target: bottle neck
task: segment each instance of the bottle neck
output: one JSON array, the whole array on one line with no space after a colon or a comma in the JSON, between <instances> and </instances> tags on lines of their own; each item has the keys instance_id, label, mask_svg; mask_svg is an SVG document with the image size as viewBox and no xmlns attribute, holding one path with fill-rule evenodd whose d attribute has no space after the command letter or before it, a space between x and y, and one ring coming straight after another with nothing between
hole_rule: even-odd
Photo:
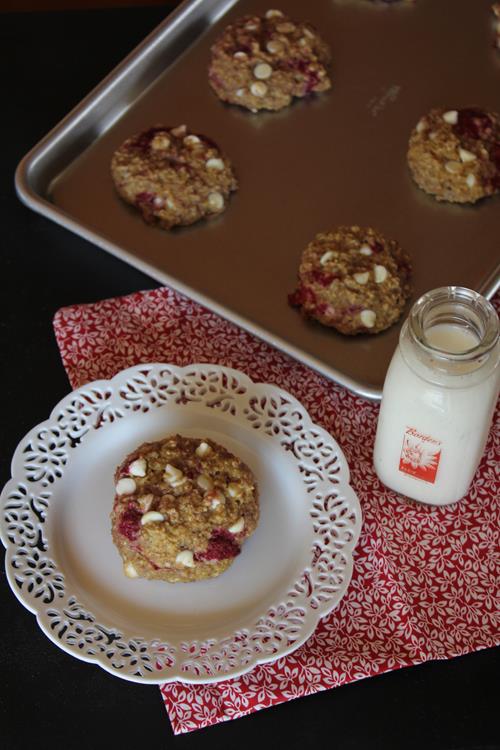
<instances>
[{"instance_id":1,"label":"bottle neck","mask_svg":"<svg viewBox=\"0 0 500 750\"><path fill-rule=\"evenodd\" d=\"M428 381L449 387L465 387L482 381L497 367L500 356L500 328L498 316L491 303L474 291L460 287L444 287L425 294L414 305L403 327L400 338L400 349L406 364L418 375Z\"/></svg>"}]
</instances>

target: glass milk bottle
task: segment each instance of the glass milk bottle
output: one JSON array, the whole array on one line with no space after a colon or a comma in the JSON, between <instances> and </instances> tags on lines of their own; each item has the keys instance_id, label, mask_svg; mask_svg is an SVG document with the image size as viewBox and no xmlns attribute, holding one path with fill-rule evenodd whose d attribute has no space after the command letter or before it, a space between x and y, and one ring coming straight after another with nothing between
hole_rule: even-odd
<instances>
[{"instance_id":1,"label":"glass milk bottle","mask_svg":"<svg viewBox=\"0 0 500 750\"><path fill-rule=\"evenodd\" d=\"M399 345L394 355L385 379L374 452L374 467L381 481L396 492L419 501L435 505L445 505L459 500L466 494L483 453L499 389L500 373L499 319L493 307L484 297L469 289L451 286L434 290L421 297L415 304L401 330Z\"/></svg>"}]
</instances>

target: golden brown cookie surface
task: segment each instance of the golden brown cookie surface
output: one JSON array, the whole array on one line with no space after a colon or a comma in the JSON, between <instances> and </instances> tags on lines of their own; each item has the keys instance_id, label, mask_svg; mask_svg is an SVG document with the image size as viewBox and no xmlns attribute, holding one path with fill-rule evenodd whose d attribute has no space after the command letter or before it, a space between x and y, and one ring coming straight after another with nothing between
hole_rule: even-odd
<instances>
[{"instance_id":1,"label":"golden brown cookie surface","mask_svg":"<svg viewBox=\"0 0 500 750\"><path fill-rule=\"evenodd\" d=\"M138 209L147 223L156 223L166 229L176 226L191 224L199 220L220 214L225 210L230 193L237 189L237 182L228 158L223 156L214 142L205 136L189 132L186 126L169 127L158 125L129 138L114 153L111 165L111 174L119 195L127 202Z\"/></svg>"},{"instance_id":2,"label":"golden brown cookie surface","mask_svg":"<svg viewBox=\"0 0 500 750\"><path fill-rule=\"evenodd\" d=\"M351 226L337 228L329 232L318 234L303 253L299 270L299 285L288 301L292 306L300 308L303 315L335 329L344 334L377 333L389 327L399 319L410 294L411 261L408 255L396 241L387 239L374 229Z\"/></svg>"},{"instance_id":3,"label":"golden brown cookie surface","mask_svg":"<svg viewBox=\"0 0 500 750\"><path fill-rule=\"evenodd\" d=\"M261 110L279 110L289 105L295 97L301 97L328 90L331 86L327 70L330 59L329 48L312 25L290 19L280 11L271 9L262 16L246 16L229 25L212 47L208 81L220 100L244 107L255 112Z\"/></svg>"},{"instance_id":4,"label":"golden brown cookie surface","mask_svg":"<svg viewBox=\"0 0 500 750\"><path fill-rule=\"evenodd\" d=\"M111 516L113 541L121 554L126 576L160 579L171 582L200 580L216 576L225 571L240 552L242 543L256 528L259 515L258 492L254 476L248 467L239 459L213 440L172 435L159 442L144 444L126 457L115 473L115 500Z\"/></svg>"},{"instance_id":5,"label":"golden brown cookie surface","mask_svg":"<svg viewBox=\"0 0 500 750\"><path fill-rule=\"evenodd\" d=\"M479 108L447 109L437 107L422 117L411 134L407 158L412 175L418 186L438 200L462 203L474 203L485 197L500 192L500 116Z\"/></svg>"}]
</instances>

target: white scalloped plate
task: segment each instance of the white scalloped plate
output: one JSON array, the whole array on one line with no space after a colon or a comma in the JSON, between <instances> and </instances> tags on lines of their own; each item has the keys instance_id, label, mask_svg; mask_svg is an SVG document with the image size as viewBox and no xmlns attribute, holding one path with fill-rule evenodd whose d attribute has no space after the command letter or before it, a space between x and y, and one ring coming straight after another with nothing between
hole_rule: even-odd
<instances>
[{"instance_id":1,"label":"white scalloped plate","mask_svg":"<svg viewBox=\"0 0 500 750\"><path fill-rule=\"evenodd\" d=\"M2 540L7 549L6 570L10 586L23 605L36 615L41 628L59 647L80 659L96 663L114 675L137 682L160 683L175 680L203 683L226 679L249 671L253 666L280 658L297 648L312 634L319 620L336 606L346 591L352 574L352 552L360 534L361 512L357 498L349 484L349 468L335 439L311 421L303 406L287 392L268 384L256 384L237 370L204 364L180 368L164 363L129 368L108 381L97 381L72 392L57 405L48 420L31 430L18 446L12 462L12 478L2 492ZM211 437L242 458L255 473L260 491L261 515L258 527L228 571L217 578L204 582L172 584L126 578L111 538L109 517L114 497L113 474L122 457L144 441L158 439L171 432Z\"/></svg>"}]
</instances>

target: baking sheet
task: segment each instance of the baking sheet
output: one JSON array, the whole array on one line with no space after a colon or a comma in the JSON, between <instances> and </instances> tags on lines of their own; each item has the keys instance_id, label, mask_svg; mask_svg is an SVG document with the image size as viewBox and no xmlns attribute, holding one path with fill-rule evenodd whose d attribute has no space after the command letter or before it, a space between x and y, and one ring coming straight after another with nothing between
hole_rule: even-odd
<instances>
[{"instance_id":1,"label":"baking sheet","mask_svg":"<svg viewBox=\"0 0 500 750\"><path fill-rule=\"evenodd\" d=\"M209 48L226 23L246 13L263 13L270 5L259 0L199 0L184 4L21 162L17 173L17 191L27 204L154 277L199 301L364 396L379 399L385 373L397 341L401 323L376 336L345 337L304 319L287 304L287 294L294 289L301 252L316 233L343 224L369 225L398 240L412 255L414 267L414 294L410 303L428 289L451 284L468 286L491 296L499 284L500 197L491 198L474 206L443 205L422 192L411 181L405 158L409 135L420 116L434 106L500 108L500 52L494 49L490 0L417 0L415 5L400 4L388 7L363 0L319 0L304 7L300 0L288 0L277 5L290 16L312 22L332 46L332 91L311 99L299 101L283 112L254 114L220 103L207 84ZM127 136L157 123L181 124L214 138L233 163L241 185L225 213L215 220L168 232L144 224L137 213L116 196L108 169L112 153Z\"/></svg>"}]
</instances>

